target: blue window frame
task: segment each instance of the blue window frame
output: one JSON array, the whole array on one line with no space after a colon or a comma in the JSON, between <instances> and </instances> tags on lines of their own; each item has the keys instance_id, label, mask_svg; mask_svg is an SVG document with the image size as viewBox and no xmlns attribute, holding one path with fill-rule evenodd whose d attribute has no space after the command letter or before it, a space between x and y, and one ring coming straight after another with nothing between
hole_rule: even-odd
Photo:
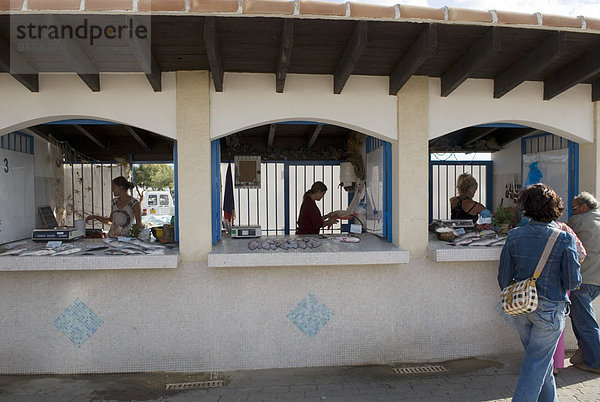
<instances>
[{"instance_id":1,"label":"blue window frame","mask_svg":"<svg viewBox=\"0 0 600 402\"><path fill-rule=\"evenodd\" d=\"M288 235L295 231L295 224L303 192L311 186L313 182L319 180L324 181L330 190L319 206L323 211L345 209L352 196L338 186L339 180L339 166L342 161L271 161L262 164L261 172L264 189L235 189L237 224L254 224L261 222L263 234ZM221 161L220 139L211 141L211 185L212 189L211 200L212 241L215 245L221 238L222 194L222 185L228 161ZM382 167L384 179L384 201L383 237L392 242L392 168L391 143L374 139L368 147L383 147ZM332 233L339 233L342 225L338 224L328 231ZM268 215L265 211L274 211L274 215ZM270 180L274 174L277 180ZM274 206L269 210L269 204Z\"/></svg>"},{"instance_id":2,"label":"blue window frame","mask_svg":"<svg viewBox=\"0 0 600 402\"><path fill-rule=\"evenodd\" d=\"M34 154L34 140L33 136L19 132L14 132L0 136L0 148L17 152L23 153Z\"/></svg>"}]
</instances>

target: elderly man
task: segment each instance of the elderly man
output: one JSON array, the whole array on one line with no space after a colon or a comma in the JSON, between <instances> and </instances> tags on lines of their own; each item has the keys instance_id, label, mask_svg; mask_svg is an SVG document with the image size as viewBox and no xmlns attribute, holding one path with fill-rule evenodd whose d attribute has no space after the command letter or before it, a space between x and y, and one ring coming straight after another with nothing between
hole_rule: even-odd
<instances>
[{"instance_id":1,"label":"elderly man","mask_svg":"<svg viewBox=\"0 0 600 402\"><path fill-rule=\"evenodd\" d=\"M573 214L567 223L578 236L587 251L587 256L581 265L582 286L571 292L570 297L572 305L570 315L574 332L577 339L579 348L570 361L575 367L600 374L600 331L591 302L600 294L600 212L598 208L600 204L592 195L586 192L582 192L574 200L572 206Z\"/></svg>"}]
</instances>

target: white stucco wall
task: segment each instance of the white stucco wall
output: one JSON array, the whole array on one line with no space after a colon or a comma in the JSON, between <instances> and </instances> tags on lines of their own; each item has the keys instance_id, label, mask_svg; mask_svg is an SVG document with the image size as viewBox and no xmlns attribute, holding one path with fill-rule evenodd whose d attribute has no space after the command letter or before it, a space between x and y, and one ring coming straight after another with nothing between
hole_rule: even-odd
<instances>
[{"instance_id":1,"label":"white stucco wall","mask_svg":"<svg viewBox=\"0 0 600 402\"><path fill-rule=\"evenodd\" d=\"M31 92L8 74L0 74L0 105L4 105L0 114L0 135L35 125L53 121L69 119L96 119L122 123L154 132L172 138L176 138L175 73L162 73L162 92L154 92L144 74L100 74L100 92L92 92L76 74L39 74L40 89L38 93Z\"/></svg>"},{"instance_id":2,"label":"white stucco wall","mask_svg":"<svg viewBox=\"0 0 600 402\"><path fill-rule=\"evenodd\" d=\"M549 132L579 143L585 143L594 141L594 128L593 121L594 109L591 101L591 85L577 85L548 101L543 101L543 83L526 81L499 99L493 99L493 80L469 79L447 97L440 97L440 78L429 78L429 98L429 138L433 139L459 129L475 125L498 122L520 124Z\"/></svg>"},{"instance_id":3,"label":"white stucco wall","mask_svg":"<svg viewBox=\"0 0 600 402\"><path fill-rule=\"evenodd\" d=\"M420 121L426 110L447 113L431 107L431 89L418 78L390 102L385 83L365 78L363 93L375 96L362 101L357 93L347 101L332 95L331 82L321 77L301 77L298 86L290 76L288 99L274 93L274 76L251 76L246 85L260 92L254 100L241 88L243 75L225 76L225 92L208 95L209 79L206 71L163 76L163 85L180 93L156 98L135 79L103 78L108 93L128 95L130 104L119 103L124 112L96 100L98 94L74 89L79 83L66 76L43 77L41 94L20 94L8 76L0 74L0 99L5 107L1 127L14 126L41 116L89 117L95 103L105 119L109 116L125 116L116 120L144 128L162 115L166 121L151 130L167 136L171 122L176 126L186 151L180 154L180 181L181 219L189 221L180 234L187 239L179 244L184 248L178 269L82 271L46 271L0 272L0 324L0 373L48 373L167 371L198 371L282 367L437 361L523 350L516 333L493 311L498 299L497 262L475 262L437 263L420 254L425 244L421 231L409 245L415 249L408 264L352 266L209 268L206 261L210 239L206 208L198 218L191 206L207 199L210 139L228 133L234 126L264 124L281 119L321 119L333 122L349 121L380 138L394 138L399 125L407 123L406 140L410 139L411 129L425 134L428 125ZM73 344L53 323L77 298L102 319L102 325L80 346ZM404 175L394 186L394 203L405 214L416 212L417 224L426 216L426 205L423 201L423 172L416 174L394 160L395 173ZM310 292L334 314L313 338L304 335L286 316ZM398 219L393 226L407 237L415 221ZM416 139L408 145L415 153L426 152L426 138ZM492 95L484 91L474 91L472 104L488 102ZM427 171L427 155L416 155L412 168ZM57 105L44 91L59 94L62 82L65 102ZM419 187L419 199L400 198L399 193ZM6 103L4 88L18 95L18 101ZM567 329L567 349L576 347L571 329ZM418 108L411 110L410 94L418 96ZM399 104L403 107L402 119L396 120ZM403 153L398 142L394 148L399 158ZM352 93L353 78L344 91ZM11 117L12 113L21 116L22 123ZM202 116L188 115L199 108ZM207 131L208 108L211 114ZM365 111L365 120L357 118Z\"/></svg>"},{"instance_id":4,"label":"white stucco wall","mask_svg":"<svg viewBox=\"0 0 600 402\"><path fill-rule=\"evenodd\" d=\"M333 94L333 77L324 75L310 75L288 74L283 93L275 93L275 74L251 74L227 73L224 77L224 92L215 92L211 83L211 138L215 139L248 128L280 121L314 121L337 125L351 129L386 140L396 140L396 97L388 95L388 78L384 77L351 76L341 94Z\"/></svg>"},{"instance_id":5,"label":"white stucco wall","mask_svg":"<svg viewBox=\"0 0 600 402\"><path fill-rule=\"evenodd\" d=\"M199 371L330 365L381 364L399 362L436 362L470 356L522 351L517 333L493 311L498 298L496 279L497 263L437 263L422 257L407 264L380 266L283 267L213 269L202 263L181 264L177 270L56 272L1 272L0 296L3 312L0 330L0 373L47 373L170 371ZM75 299L79 299L103 320L103 325L80 347L74 345L52 324ZM309 292L333 312L333 316L312 339L305 335L286 317ZM567 348L575 348L570 328L567 332Z\"/></svg>"}]
</instances>

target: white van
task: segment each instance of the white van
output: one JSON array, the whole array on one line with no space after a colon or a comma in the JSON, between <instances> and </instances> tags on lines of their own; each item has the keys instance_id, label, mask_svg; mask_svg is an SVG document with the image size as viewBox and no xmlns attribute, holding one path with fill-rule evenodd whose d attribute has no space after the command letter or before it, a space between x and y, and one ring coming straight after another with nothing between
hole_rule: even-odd
<instances>
[{"instance_id":1,"label":"white van","mask_svg":"<svg viewBox=\"0 0 600 402\"><path fill-rule=\"evenodd\" d=\"M147 190L144 194L142 205L142 215L169 215L171 216L175 214L174 209L174 203L170 191L165 190L163 191Z\"/></svg>"}]
</instances>

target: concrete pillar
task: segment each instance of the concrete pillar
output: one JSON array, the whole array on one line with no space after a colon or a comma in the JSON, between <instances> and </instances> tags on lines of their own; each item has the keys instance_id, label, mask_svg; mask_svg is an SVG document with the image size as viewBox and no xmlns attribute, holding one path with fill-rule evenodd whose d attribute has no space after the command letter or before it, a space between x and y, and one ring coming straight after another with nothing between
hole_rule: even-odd
<instances>
[{"instance_id":1,"label":"concrete pillar","mask_svg":"<svg viewBox=\"0 0 600 402\"><path fill-rule=\"evenodd\" d=\"M428 144L429 140L428 125L428 77L412 77L397 94L398 118L398 141L392 144L394 186L393 225L394 243L399 247L410 252L411 259L426 256L428 241L428 173L429 159Z\"/></svg>"},{"instance_id":2,"label":"concrete pillar","mask_svg":"<svg viewBox=\"0 0 600 402\"><path fill-rule=\"evenodd\" d=\"M580 144L579 149L579 191L587 191L599 197L600 195L600 174L599 170L600 166L598 162L600 158L600 146L599 141L600 135L600 102L594 102L594 142L589 144Z\"/></svg>"},{"instance_id":3,"label":"concrete pillar","mask_svg":"<svg viewBox=\"0 0 600 402\"><path fill-rule=\"evenodd\" d=\"M208 71L187 71L176 73L177 102L177 131L178 189L179 237L180 257L182 262L197 261L206 261L212 246L211 229L211 154L209 122L210 112L209 89L210 91L209 75Z\"/></svg>"}]
</instances>

